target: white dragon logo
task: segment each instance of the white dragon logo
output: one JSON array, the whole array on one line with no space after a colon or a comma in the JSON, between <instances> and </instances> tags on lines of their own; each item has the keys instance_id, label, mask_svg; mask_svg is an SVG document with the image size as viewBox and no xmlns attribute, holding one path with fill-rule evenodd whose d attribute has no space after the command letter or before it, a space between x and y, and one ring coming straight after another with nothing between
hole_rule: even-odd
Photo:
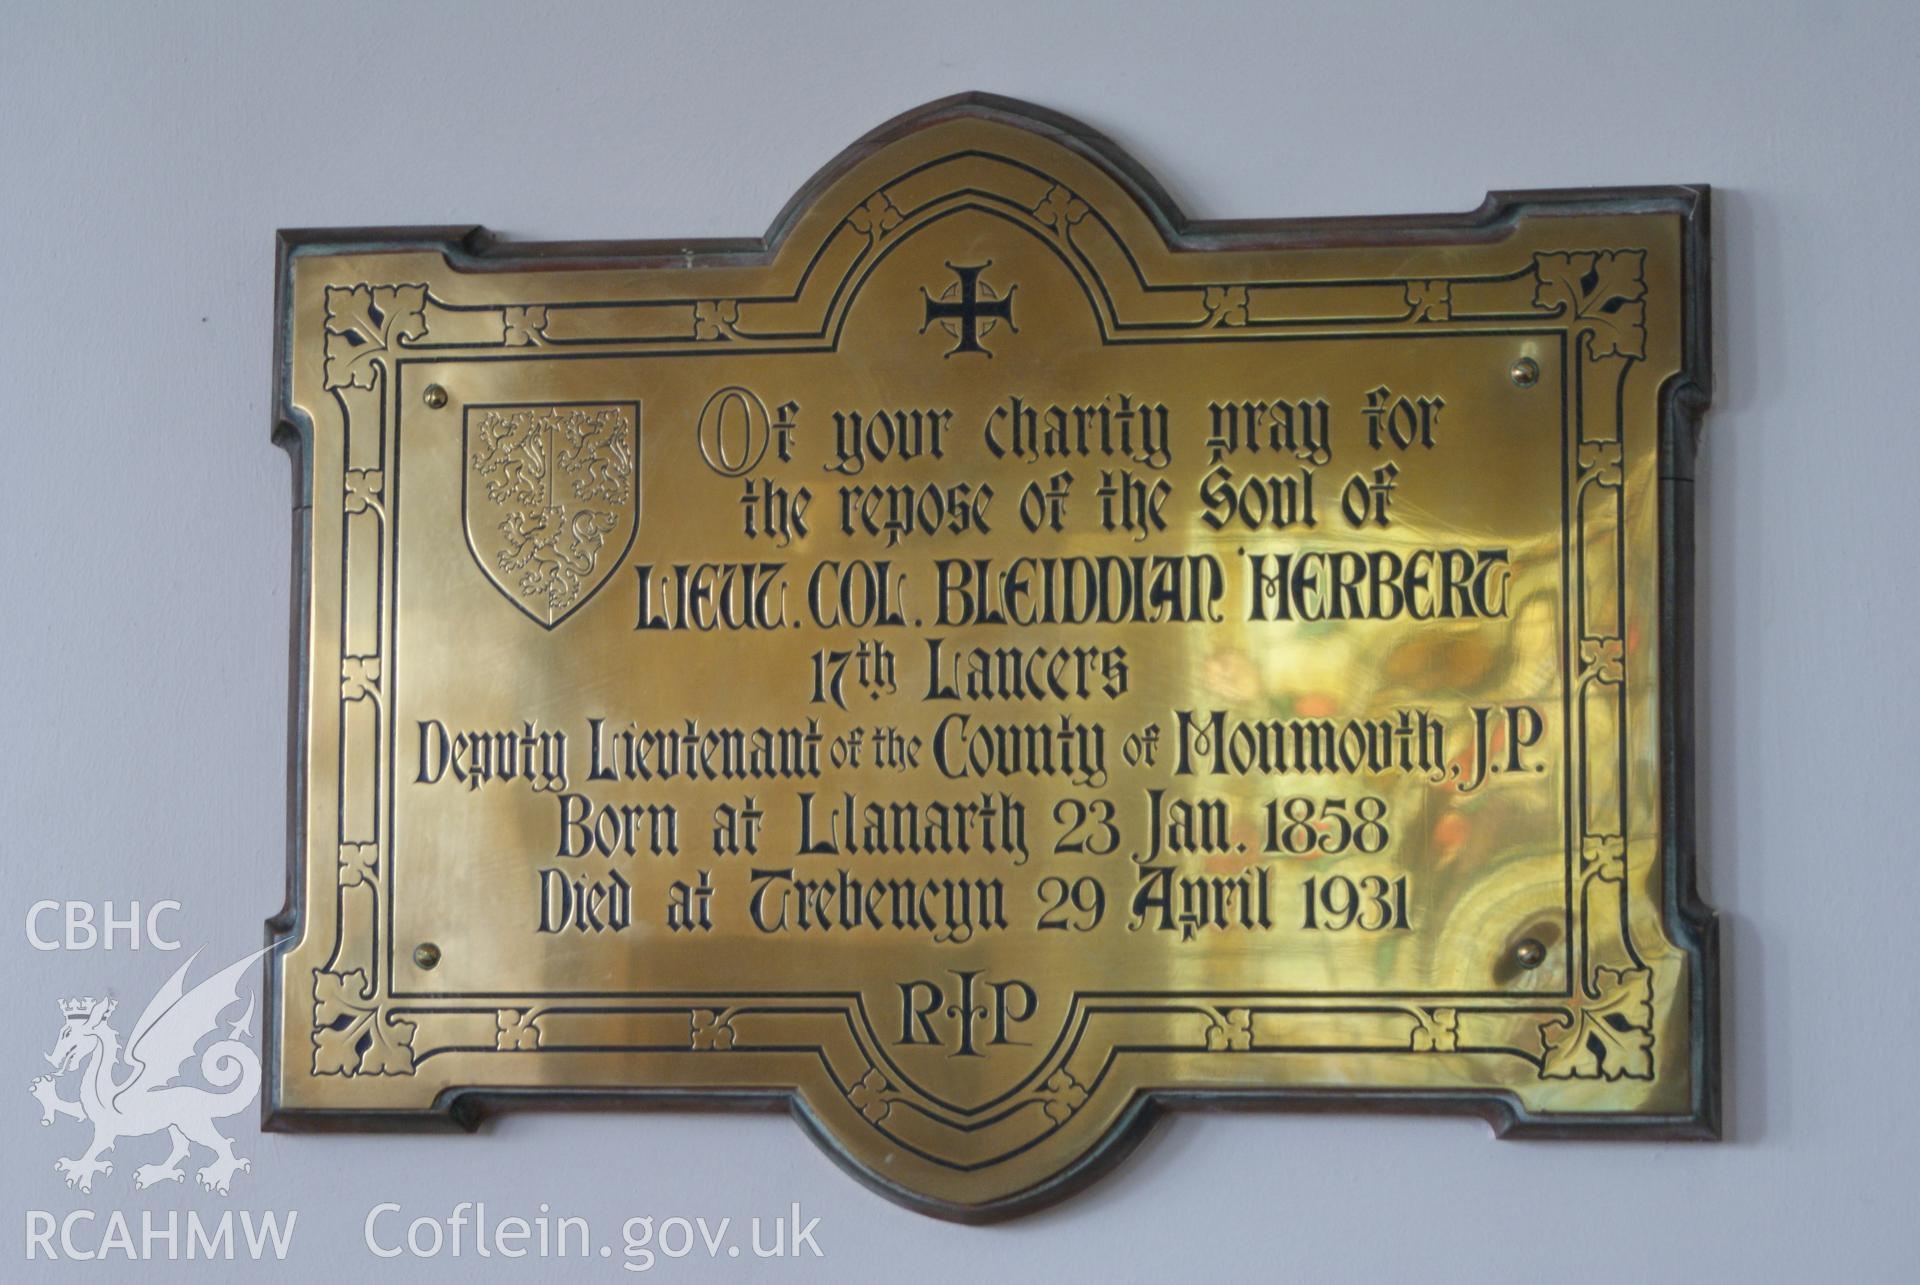
<instances>
[{"instance_id":1,"label":"white dragon logo","mask_svg":"<svg viewBox=\"0 0 1920 1285\"><path fill-rule=\"evenodd\" d=\"M125 1049L123 1074L120 1036L108 1021L116 1006L112 999L75 999L61 1002L64 1025L48 1060L56 1072L34 1079L30 1090L41 1105L43 1126L62 1115L93 1123L95 1136L83 1155L55 1162L70 1187L89 1192L96 1174L112 1174L112 1163L102 1158L121 1139L168 1131L172 1150L163 1163L138 1165L134 1177L138 1189L183 1179L182 1165L194 1143L213 1151L213 1161L197 1171L199 1184L224 1196L237 1170L250 1170L250 1162L234 1154L232 1142L212 1122L244 1110L258 1094L261 1072L258 1056L244 1041L253 1011L253 999L225 1037L209 1045L199 1060L200 1075L212 1089L176 1082L202 1040L217 1030L221 1014L238 1001L237 980L265 951L257 951L186 991L183 979L197 956L188 959L160 988L137 1020ZM79 1068L80 1088L78 1101L60 1098L55 1080Z\"/></svg>"}]
</instances>

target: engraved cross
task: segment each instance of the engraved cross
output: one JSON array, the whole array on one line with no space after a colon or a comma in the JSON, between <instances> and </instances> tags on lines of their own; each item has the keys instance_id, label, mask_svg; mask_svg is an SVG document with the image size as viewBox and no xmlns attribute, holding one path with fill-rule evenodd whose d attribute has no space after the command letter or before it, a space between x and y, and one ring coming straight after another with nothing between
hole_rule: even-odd
<instances>
[{"instance_id":1,"label":"engraved cross","mask_svg":"<svg viewBox=\"0 0 1920 1285\"><path fill-rule=\"evenodd\" d=\"M948 298L956 291L951 284L938 300L922 287L925 304L925 318L919 332L924 334L928 326L939 320L956 339L956 345L946 353L947 357L963 352L981 352L991 358L992 353L979 343L981 320L1003 320L1014 333L1019 333L1012 319L1012 295L1017 286L1009 287L1004 297L995 295L991 286L981 286L979 275L993 263L989 260L979 265L955 265L949 261L944 265L956 274L958 300ZM948 321L957 322L957 328L944 325Z\"/></svg>"}]
</instances>

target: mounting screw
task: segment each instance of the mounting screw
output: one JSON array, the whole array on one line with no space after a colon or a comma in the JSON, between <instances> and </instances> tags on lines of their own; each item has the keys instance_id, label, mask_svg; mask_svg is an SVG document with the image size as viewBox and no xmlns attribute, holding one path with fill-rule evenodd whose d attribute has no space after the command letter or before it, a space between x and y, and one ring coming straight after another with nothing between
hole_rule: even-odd
<instances>
[{"instance_id":1,"label":"mounting screw","mask_svg":"<svg viewBox=\"0 0 1920 1285\"><path fill-rule=\"evenodd\" d=\"M1546 959L1547 949L1538 939L1528 938L1519 942L1514 948L1512 955L1514 962L1524 969L1531 970L1540 966Z\"/></svg>"},{"instance_id":2,"label":"mounting screw","mask_svg":"<svg viewBox=\"0 0 1920 1285\"><path fill-rule=\"evenodd\" d=\"M1539 376L1539 367L1536 361L1529 357L1521 357L1512 364L1509 373L1512 381L1517 387L1528 388L1537 383Z\"/></svg>"},{"instance_id":3,"label":"mounting screw","mask_svg":"<svg viewBox=\"0 0 1920 1285\"><path fill-rule=\"evenodd\" d=\"M437 384L430 384L423 390L423 401L428 408L439 409L445 406L448 401L448 395L445 389Z\"/></svg>"},{"instance_id":4,"label":"mounting screw","mask_svg":"<svg viewBox=\"0 0 1920 1285\"><path fill-rule=\"evenodd\" d=\"M417 967L423 970L431 970L436 967L441 958L440 948L432 942L426 942L418 945L414 950L412 956L413 961Z\"/></svg>"}]
</instances>

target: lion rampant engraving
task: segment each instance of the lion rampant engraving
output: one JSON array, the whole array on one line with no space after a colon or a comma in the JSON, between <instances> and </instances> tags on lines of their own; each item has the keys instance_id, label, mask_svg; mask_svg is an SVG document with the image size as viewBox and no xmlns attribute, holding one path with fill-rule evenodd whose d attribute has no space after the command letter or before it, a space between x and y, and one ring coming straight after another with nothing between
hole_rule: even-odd
<instances>
[{"instance_id":1,"label":"lion rampant engraving","mask_svg":"<svg viewBox=\"0 0 1920 1285\"><path fill-rule=\"evenodd\" d=\"M47 1059L56 1071L32 1081L31 1092L41 1105L43 1126L61 1115L93 1123L93 1141L80 1156L55 1162L70 1187L89 1192L96 1174L112 1174L112 1163L102 1158L119 1140L167 1131L172 1149L163 1162L137 1166L134 1175L137 1188L184 1179L181 1165L196 1144L213 1152L212 1162L196 1171L199 1184L224 1196L236 1172L251 1168L212 1122L244 1110L258 1094L261 1072L258 1056L244 1041L254 1008L251 996L243 1013L199 1058L199 1073L210 1088L176 1083L201 1041L217 1031L222 1013L239 1000L237 980L265 951L256 951L187 991L183 981L197 954L188 960L163 984L137 1020L123 1052L119 1034L108 1021L117 1006L112 999L69 999L60 1004L64 1025ZM74 1101L60 1097L55 1079L77 1070L80 1094Z\"/></svg>"}]
</instances>

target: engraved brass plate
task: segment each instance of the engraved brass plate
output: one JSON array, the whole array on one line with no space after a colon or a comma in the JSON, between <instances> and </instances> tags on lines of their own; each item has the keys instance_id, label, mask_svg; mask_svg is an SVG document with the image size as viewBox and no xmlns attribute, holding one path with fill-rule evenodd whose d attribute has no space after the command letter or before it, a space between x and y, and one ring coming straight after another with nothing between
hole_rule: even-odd
<instances>
[{"instance_id":1,"label":"engraved brass plate","mask_svg":"<svg viewBox=\"0 0 1920 1285\"><path fill-rule=\"evenodd\" d=\"M1692 896L1689 744L1692 431L1707 394L1704 189L1508 194L1467 216L1271 224L1193 224L1110 142L1049 112L975 95L922 108L863 140L808 185L763 241L513 247L466 229L328 231L283 236L278 418L298 462L291 904L274 925L267 1124L282 1129L471 1124L498 1105L787 1104L850 1169L894 1198L947 1217L990 1218L1059 1196L1122 1155L1160 1106L1198 1101L1474 1111L1514 1134L1710 1136L1717 1130L1714 921Z\"/></svg>"}]
</instances>

